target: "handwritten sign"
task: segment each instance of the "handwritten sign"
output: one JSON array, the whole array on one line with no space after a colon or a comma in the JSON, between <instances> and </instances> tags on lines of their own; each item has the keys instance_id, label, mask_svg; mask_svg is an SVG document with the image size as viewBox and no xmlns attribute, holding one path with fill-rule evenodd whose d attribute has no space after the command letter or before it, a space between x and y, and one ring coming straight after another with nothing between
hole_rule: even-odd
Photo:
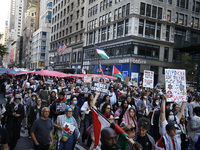
<instances>
[{"instance_id":1,"label":"handwritten sign","mask_svg":"<svg viewBox=\"0 0 200 150\"><path fill-rule=\"evenodd\" d=\"M100 81L100 77L96 76L94 76L93 81L95 82L99 82Z\"/></svg>"},{"instance_id":2,"label":"handwritten sign","mask_svg":"<svg viewBox=\"0 0 200 150\"><path fill-rule=\"evenodd\" d=\"M167 101L171 102L178 101L186 101L186 81L185 70L171 69L165 69L165 85L166 91L167 97L168 95Z\"/></svg>"},{"instance_id":3,"label":"handwritten sign","mask_svg":"<svg viewBox=\"0 0 200 150\"><path fill-rule=\"evenodd\" d=\"M153 88L154 84L154 72L152 71L144 70L143 86L143 87L152 88Z\"/></svg>"},{"instance_id":4,"label":"handwritten sign","mask_svg":"<svg viewBox=\"0 0 200 150\"><path fill-rule=\"evenodd\" d=\"M92 81L92 76L90 75L84 75L84 82L87 83L91 83Z\"/></svg>"},{"instance_id":5,"label":"handwritten sign","mask_svg":"<svg viewBox=\"0 0 200 150\"><path fill-rule=\"evenodd\" d=\"M138 85L138 73L131 73L131 79L133 86L137 87Z\"/></svg>"},{"instance_id":6,"label":"handwritten sign","mask_svg":"<svg viewBox=\"0 0 200 150\"><path fill-rule=\"evenodd\" d=\"M93 91L105 93L108 93L108 85L104 83L98 82L93 82L92 85L91 90Z\"/></svg>"}]
</instances>

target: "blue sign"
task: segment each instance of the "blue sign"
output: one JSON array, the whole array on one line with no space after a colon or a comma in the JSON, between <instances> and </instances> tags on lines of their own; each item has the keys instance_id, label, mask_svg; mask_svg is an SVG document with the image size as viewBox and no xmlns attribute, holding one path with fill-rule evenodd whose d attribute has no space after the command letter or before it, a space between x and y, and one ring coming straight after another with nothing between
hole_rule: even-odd
<instances>
[{"instance_id":1,"label":"blue sign","mask_svg":"<svg viewBox=\"0 0 200 150\"><path fill-rule=\"evenodd\" d=\"M122 75L125 80L127 76L128 78L128 71L123 71Z\"/></svg>"}]
</instances>

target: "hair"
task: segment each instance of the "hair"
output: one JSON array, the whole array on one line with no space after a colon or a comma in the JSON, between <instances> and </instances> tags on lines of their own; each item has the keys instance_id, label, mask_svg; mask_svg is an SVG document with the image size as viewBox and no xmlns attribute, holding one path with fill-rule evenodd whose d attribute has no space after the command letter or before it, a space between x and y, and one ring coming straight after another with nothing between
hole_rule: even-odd
<instances>
[{"instance_id":1,"label":"hair","mask_svg":"<svg viewBox=\"0 0 200 150\"><path fill-rule=\"evenodd\" d=\"M132 127L131 125L126 125L128 126L124 126L123 129L125 132L135 131L136 133L136 127Z\"/></svg>"},{"instance_id":2,"label":"hair","mask_svg":"<svg viewBox=\"0 0 200 150\"><path fill-rule=\"evenodd\" d=\"M179 104L176 103L175 102L172 106L173 110L176 106L177 105Z\"/></svg>"},{"instance_id":3,"label":"hair","mask_svg":"<svg viewBox=\"0 0 200 150\"><path fill-rule=\"evenodd\" d=\"M75 97L76 98L77 98L76 95L72 95L70 99L71 103Z\"/></svg>"},{"instance_id":4,"label":"hair","mask_svg":"<svg viewBox=\"0 0 200 150\"><path fill-rule=\"evenodd\" d=\"M131 112L129 111L134 110L135 113L137 111L132 107L130 107L128 111Z\"/></svg>"},{"instance_id":5,"label":"hair","mask_svg":"<svg viewBox=\"0 0 200 150\"><path fill-rule=\"evenodd\" d=\"M106 113L105 112L106 107L109 105L111 106L111 104L109 103L105 103L102 107L102 114Z\"/></svg>"},{"instance_id":6,"label":"hair","mask_svg":"<svg viewBox=\"0 0 200 150\"><path fill-rule=\"evenodd\" d=\"M127 102L128 103L126 99L122 101L121 107L123 110L124 103ZM127 108L128 108L128 107L127 106Z\"/></svg>"},{"instance_id":7,"label":"hair","mask_svg":"<svg viewBox=\"0 0 200 150\"><path fill-rule=\"evenodd\" d=\"M147 130L149 129L150 123L149 119L143 117L139 119L138 123L138 127L142 127Z\"/></svg>"},{"instance_id":8,"label":"hair","mask_svg":"<svg viewBox=\"0 0 200 150\"><path fill-rule=\"evenodd\" d=\"M43 107L41 111L42 112L46 109L47 109L51 110L47 107Z\"/></svg>"},{"instance_id":9,"label":"hair","mask_svg":"<svg viewBox=\"0 0 200 150\"><path fill-rule=\"evenodd\" d=\"M166 109L165 112L166 121L168 119L170 112L173 112L174 115L174 112L170 109Z\"/></svg>"},{"instance_id":10,"label":"hair","mask_svg":"<svg viewBox=\"0 0 200 150\"><path fill-rule=\"evenodd\" d=\"M104 95L103 100L102 98L102 103L106 101L106 97L110 95L105 94L107 95Z\"/></svg>"},{"instance_id":11,"label":"hair","mask_svg":"<svg viewBox=\"0 0 200 150\"><path fill-rule=\"evenodd\" d=\"M61 95L65 96L65 93L64 92L60 92L59 95Z\"/></svg>"}]
</instances>

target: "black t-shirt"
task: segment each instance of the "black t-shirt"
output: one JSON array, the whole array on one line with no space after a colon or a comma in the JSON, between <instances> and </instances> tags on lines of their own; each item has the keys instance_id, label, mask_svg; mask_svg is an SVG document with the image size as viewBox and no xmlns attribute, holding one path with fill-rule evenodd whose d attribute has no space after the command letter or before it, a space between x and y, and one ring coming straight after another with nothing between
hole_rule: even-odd
<instances>
[{"instance_id":1,"label":"black t-shirt","mask_svg":"<svg viewBox=\"0 0 200 150\"><path fill-rule=\"evenodd\" d=\"M34 132L36 138L39 143L39 144L44 145L46 145L50 144L50 133L53 128L53 125L51 119L48 118L47 120L44 120L40 118L39 118L36 120L35 121L32 127L31 126L31 131Z\"/></svg>"},{"instance_id":2,"label":"black t-shirt","mask_svg":"<svg viewBox=\"0 0 200 150\"><path fill-rule=\"evenodd\" d=\"M5 144L9 143L8 142L8 135L6 129L2 128L1 126L0 129L0 149L2 149L2 145Z\"/></svg>"},{"instance_id":3,"label":"black t-shirt","mask_svg":"<svg viewBox=\"0 0 200 150\"><path fill-rule=\"evenodd\" d=\"M143 146L143 150L151 150L152 149L152 145L147 135L146 135L143 137L138 136L136 141L142 145Z\"/></svg>"}]
</instances>

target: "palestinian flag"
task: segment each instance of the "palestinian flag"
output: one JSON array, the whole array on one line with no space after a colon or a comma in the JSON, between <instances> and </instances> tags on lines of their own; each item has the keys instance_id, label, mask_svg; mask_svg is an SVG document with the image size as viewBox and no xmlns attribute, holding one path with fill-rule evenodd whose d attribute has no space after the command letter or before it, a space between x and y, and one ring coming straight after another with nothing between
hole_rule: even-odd
<instances>
[{"instance_id":1,"label":"palestinian flag","mask_svg":"<svg viewBox=\"0 0 200 150\"><path fill-rule=\"evenodd\" d=\"M93 46L95 47L98 57L100 57L107 60L109 59L109 57L105 51L101 48L100 48L95 45Z\"/></svg>"},{"instance_id":2,"label":"palestinian flag","mask_svg":"<svg viewBox=\"0 0 200 150\"><path fill-rule=\"evenodd\" d=\"M92 113L93 121L94 130L95 144L95 148L99 145L101 130L106 127L110 127L110 125L109 121L93 108L91 109Z\"/></svg>"},{"instance_id":3,"label":"palestinian flag","mask_svg":"<svg viewBox=\"0 0 200 150\"><path fill-rule=\"evenodd\" d=\"M132 143L133 145L134 143L134 141L133 141L129 138L127 133L117 124L114 121L111 125L110 123L99 111L93 108L91 108L93 120L94 131L95 141L95 148L99 145L101 130L106 127L110 127L115 130L115 132L126 139L127 141ZM123 140L122 142L124 142Z\"/></svg>"},{"instance_id":4,"label":"palestinian flag","mask_svg":"<svg viewBox=\"0 0 200 150\"><path fill-rule=\"evenodd\" d=\"M114 66L113 65L113 70L112 75L116 77L121 78L123 81L123 77L119 70Z\"/></svg>"}]
</instances>

